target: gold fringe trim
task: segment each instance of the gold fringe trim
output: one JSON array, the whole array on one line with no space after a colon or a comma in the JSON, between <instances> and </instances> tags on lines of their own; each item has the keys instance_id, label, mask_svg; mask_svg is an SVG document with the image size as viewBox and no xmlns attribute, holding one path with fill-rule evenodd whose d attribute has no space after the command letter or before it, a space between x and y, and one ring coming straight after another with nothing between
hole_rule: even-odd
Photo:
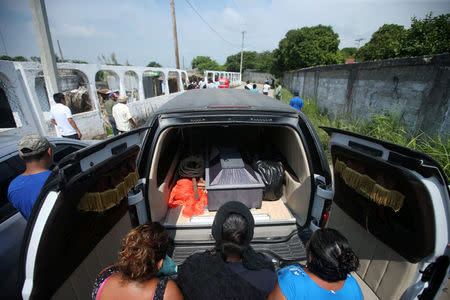
<instances>
[{"instance_id":1,"label":"gold fringe trim","mask_svg":"<svg viewBox=\"0 0 450 300\"><path fill-rule=\"evenodd\" d=\"M127 197L129 191L138 183L139 175L137 170L127 175L122 182L117 185L114 189L110 189L102 192L85 193L78 204L77 209L80 211L87 211L102 212L107 210L119 204L123 198Z\"/></svg>"},{"instance_id":2,"label":"gold fringe trim","mask_svg":"<svg viewBox=\"0 0 450 300\"><path fill-rule=\"evenodd\" d=\"M356 191L377 204L385 206L392 208L396 213L402 208L404 201L405 196L401 193L397 191L387 189L378 184L372 179L368 176L360 173L350 168L343 162L338 159L337 158L334 168L336 172L340 174L345 183Z\"/></svg>"}]
</instances>

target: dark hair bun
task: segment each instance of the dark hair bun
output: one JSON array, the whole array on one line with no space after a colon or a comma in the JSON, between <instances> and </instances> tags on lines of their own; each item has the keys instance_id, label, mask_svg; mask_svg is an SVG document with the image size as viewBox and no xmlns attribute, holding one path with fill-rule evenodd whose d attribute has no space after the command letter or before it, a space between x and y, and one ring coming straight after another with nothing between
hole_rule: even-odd
<instances>
[{"instance_id":1,"label":"dark hair bun","mask_svg":"<svg viewBox=\"0 0 450 300\"><path fill-rule=\"evenodd\" d=\"M328 282L335 282L345 280L350 272L356 271L359 265L359 260L355 253L351 248L346 238L336 230L328 228L323 228L314 232L309 241L306 248L309 260L308 265L308 269L313 273L322 279Z\"/></svg>"},{"instance_id":2,"label":"dark hair bun","mask_svg":"<svg viewBox=\"0 0 450 300\"><path fill-rule=\"evenodd\" d=\"M339 270L343 273L347 274L356 271L359 265L359 261L356 255L352 249L344 249L344 250L338 258L339 268Z\"/></svg>"}]
</instances>

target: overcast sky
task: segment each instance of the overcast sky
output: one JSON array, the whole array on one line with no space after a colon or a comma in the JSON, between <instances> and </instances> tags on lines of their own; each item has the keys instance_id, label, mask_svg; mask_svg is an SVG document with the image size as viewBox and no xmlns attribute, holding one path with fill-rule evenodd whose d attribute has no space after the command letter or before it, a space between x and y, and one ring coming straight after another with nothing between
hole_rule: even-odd
<instances>
[{"instance_id":1,"label":"overcast sky","mask_svg":"<svg viewBox=\"0 0 450 300\"><path fill-rule=\"evenodd\" d=\"M365 38L361 45L369 40L372 33L384 24L395 23L409 28L411 17L423 18L430 11L435 15L450 13L450 0L224 0L218 1L204 0L175 0L181 66L183 56L186 68L190 66L192 58L199 55L210 56L221 64L225 62L226 57L240 51L241 39L241 31L246 30L244 50L273 50L288 30L321 24L330 25L339 34L340 48L356 46L355 39ZM85 60L91 63L97 63L99 54L108 54L115 52L119 62L124 64L127 59L132 65L144 65L153 60L169 67L175 66L174 49L170 5L169 0L71 0L45 0L54 48L59 56L56 40L60 41L64 58ZM0 0L0 32L3 36L6 46L0 45L0 55L19 56L39 56L28 0ZM189 5L187 1L191 3L208 23L219 33L220 37L204 24L199 17Z\"/></svg>"}]
</instances>

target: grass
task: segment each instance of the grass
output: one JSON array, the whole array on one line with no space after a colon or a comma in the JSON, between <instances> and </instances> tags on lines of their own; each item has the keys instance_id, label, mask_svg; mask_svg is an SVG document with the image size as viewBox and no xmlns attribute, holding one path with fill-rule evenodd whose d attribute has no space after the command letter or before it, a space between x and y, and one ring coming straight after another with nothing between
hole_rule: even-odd
<instances>
[{"instance_id":1,"label":"grass","mask_svg":"<svg viewBox=\"0 0 450 300\"><path fill-rule=\"evenodd\" d=\"M107 136L112 135L114 134L112 128L113 127L108 127L107 125L106 130Z\"/></svg>"},{"instance_id":2,"label":"grass","mask_svg":"<svg viewBox=\"0 0 450 300\"><path fill-rule=\"evenodd\" d=\"M432 137L423 132L410 132L405 129L402 116L393 114L389 115L381 114L373 114L372 119L368 121L364 121L357 119L345 115L334 118L330 118L327 114L320 111L316 102L311 99L305 98L303 112L311 122L316 130L323 145L329 161L331 157L328 148L328 136L326 132L319 128L319 126L335 127L336 128L347 130L390 142L422 152L428 155L440 164L448 180L450 180L450 135L445 138L438 137ZM283 88L282 93L282 101L288 103L293 96L291 92L287 89Z\"/></svg>"}]
</instances>

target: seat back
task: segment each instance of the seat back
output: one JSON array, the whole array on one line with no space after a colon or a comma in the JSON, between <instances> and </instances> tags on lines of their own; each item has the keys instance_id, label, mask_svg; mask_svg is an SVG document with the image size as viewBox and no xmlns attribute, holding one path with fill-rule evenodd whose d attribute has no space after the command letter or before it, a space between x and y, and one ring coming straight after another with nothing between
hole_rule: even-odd
<instances>
[{"instance_id":1,"label":"seat back","mask_svg":"<svg viewBox=\"0 0 450 300\"><path fill-rule=\"evenodd\" d=\"M380 241L343 211L339 206L334 203L331 212L328 227L338 230L345 236L356 253L360 260L360 266L356 273L359 277L358 280L364 295L364 299L399 299L403 293L415 280L419 275L418 263L410 263L389 247Z\"/></svg>"}]
</instances>

